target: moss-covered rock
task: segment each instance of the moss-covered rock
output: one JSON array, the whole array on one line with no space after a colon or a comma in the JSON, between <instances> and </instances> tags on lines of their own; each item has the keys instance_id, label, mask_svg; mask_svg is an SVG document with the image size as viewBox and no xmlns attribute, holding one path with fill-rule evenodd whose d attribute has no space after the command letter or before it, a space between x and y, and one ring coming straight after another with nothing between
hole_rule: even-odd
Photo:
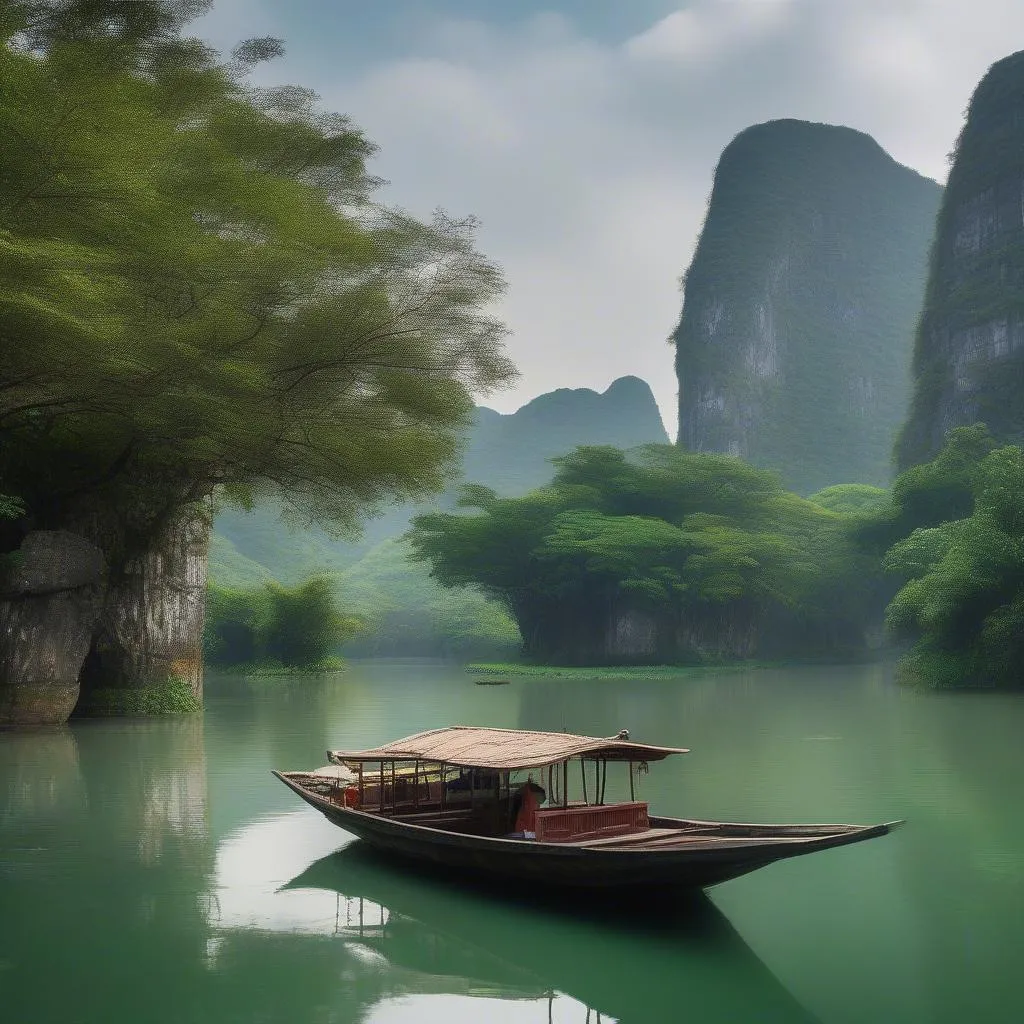
<instances>
[{"instance_id":1,"label":"moss-covered rock","mask_svg":"<svg viewBox=\"0 0 1024 1024\"><path fill-rule=\"evenodd\" d=\"M139 688L111 688L97 689L90 692L88 703L79 709L79 713L90 716L152 716L196 713L202 710L202 703L188 680L176 677L163 684Z\"/></svg>"}]
</instances>

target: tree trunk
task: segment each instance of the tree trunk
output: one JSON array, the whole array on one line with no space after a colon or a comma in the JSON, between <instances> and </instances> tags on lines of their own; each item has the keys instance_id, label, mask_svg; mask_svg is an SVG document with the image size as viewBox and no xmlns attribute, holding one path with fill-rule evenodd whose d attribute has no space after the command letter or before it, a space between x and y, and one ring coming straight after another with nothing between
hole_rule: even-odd
<instances>
[{"instance_id":1,"label":"tree trunk","mask_svg":"<svg viewBox=\"0 0 1024 1024\"><path fill-rule=\"evenodd\" d=\"M102 615L82 675L82 693L79 709L86 714L155 713L198 710L202 700L202 644L210 522L208 509L193 504L174 514L157 533L145 553L131 558L110 582Z\"/></svg>"},{"instance_id":2,"label":"tree trunk","mask_svg":"<svg viewBox=\"0 0 1024 1024\"><path fill-rule=\"evenodd\" d=\"M38 531L27 534L18 552L4 556L0 576L0 725L51 725L66 722L79 697L79 675L102 604L104 560L99 549L76 534L63 531Z\"/></svg>"}]
</instances>

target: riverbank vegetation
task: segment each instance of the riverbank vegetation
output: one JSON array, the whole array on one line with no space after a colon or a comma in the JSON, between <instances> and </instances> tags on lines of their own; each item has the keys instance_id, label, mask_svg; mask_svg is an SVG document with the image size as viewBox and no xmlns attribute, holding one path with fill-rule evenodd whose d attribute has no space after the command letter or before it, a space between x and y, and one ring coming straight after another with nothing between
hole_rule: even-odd
<instances>
[{"instance_id":1,"label":"riverbank vegetation","mask_svg":"<svg viewBox=\"0 0 1024 1024\"><path fill-rule=\"evenodd\" d=\"M971 468L968 495L971 502L970 514L918 529L892 547L886 557L886 568L908 580L888 608L887 619L891 628L913 640L913 645L901 668L904 678L917 684L936 687L1016 688L1024 684L1024 451L1018 445L995 448Z\"/></svg>"},{"instance_id":2,"label":"riverbank vegetation","mask_svg":"<svg viewBox=\"0 0 1024 1024\"><path fill-rule=\"evenodd\" d=\"M929 687L1020 687L1024 673L1024 452L1016 446L999 447L981 424L953 430L936 459L903 472L890 491L855 484L830 487L806 500L781 490L771 475L729 458L651 446L634 457L610 448L581 448L559 460L552 483L519 499L503 499L482 488L466 488L462 513L419 516L410 535L415 553L444 587L472 587L503 602L523 631L525 663L475 663L470 670L486 675L608 672L621 662L669 673L674 664L864 656L879 644L883 615L891 643L903 645L902 678Z\"/></svg>"},{"instance_id":3,"label":"riverbank vegetation","mask_svg":"<svg viewBox=\"0 0 1024 1024\"><path fill-rule=\"evenodd\" d=\"M209 588L204 629L204 656L211 665L241 669L262 674L295 670L310 672L339 668L338 647L364 626L357 617L343 615L339 610L334 581L326 576L313 576L297 586L289 588L273 582L250 588L231 588L213 585Z\"/></svg>"}]
</instances>

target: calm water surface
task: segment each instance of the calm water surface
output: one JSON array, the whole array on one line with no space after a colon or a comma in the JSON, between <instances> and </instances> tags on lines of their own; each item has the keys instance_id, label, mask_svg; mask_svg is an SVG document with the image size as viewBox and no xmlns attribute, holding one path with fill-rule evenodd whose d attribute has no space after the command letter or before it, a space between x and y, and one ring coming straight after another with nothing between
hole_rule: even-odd
<instances>
[{"instance_id":1,"label":"calm water surface","mask_svg":"<svg viewBox=\"0 0 1024 1024\"><path fill-rule=\"evenodd\" d=\"M96 1022L363 1022L367 1024L759 1022L1001 1024L1024 1020L1024 756L1024 698L1007 696L919 695L894 688L887 667L750 670L637 682L524 680L501 687L477 687L457 667L376 662L324 679L279 681L209 680L206 713L191 720L81 722L65 730L0 735L0 1018L13 1024ZM380 863L270 777L269 768L315 768L327 747L358 748L449 723L610 734L628 726L634 739L692 747L692 754L654 765L639 794L668 815L771 821L879 821L906 817L907 828L881 839L776 865L721 886L693 905L670 899L602 906L539 904L525 891L457 887Z\"/></svg>"}]
</instances>

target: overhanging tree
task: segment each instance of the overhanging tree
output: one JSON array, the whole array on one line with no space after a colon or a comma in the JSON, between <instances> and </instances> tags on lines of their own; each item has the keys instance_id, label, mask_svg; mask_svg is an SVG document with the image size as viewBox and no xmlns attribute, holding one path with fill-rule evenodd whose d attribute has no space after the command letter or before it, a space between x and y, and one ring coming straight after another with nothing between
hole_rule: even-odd
<instances>
[{"instance_id":1,"label":"overhanging tree","mask_svg":"<svg viewBox=\"0 0 1024 1024\"><path fill-rule=\"evenodd\" d=\"M488 313L501 288L500 273L473 247L473 223L438 215L428 224L374 202L375 181L365 169L374 147L342 116L321 112L312 93L295 87L255 90L243 76L255 61L281 52L276 40L255 40L239 47L228 62L177 30L201 4L82 2L6 4L2 12L0 129L7 141L0 158L0 479L26 503L18 529L71 528L99 544L111 568L110 596L90 663L107 684L133 686L184 673L197 689L205 544L211 495L244 501L275 490L296 519L351 531L361 512L391 498L419 497L443 484L474 395L504 383L515 373L501 350L502 326Z\"/></svg>"}]
</instances>

